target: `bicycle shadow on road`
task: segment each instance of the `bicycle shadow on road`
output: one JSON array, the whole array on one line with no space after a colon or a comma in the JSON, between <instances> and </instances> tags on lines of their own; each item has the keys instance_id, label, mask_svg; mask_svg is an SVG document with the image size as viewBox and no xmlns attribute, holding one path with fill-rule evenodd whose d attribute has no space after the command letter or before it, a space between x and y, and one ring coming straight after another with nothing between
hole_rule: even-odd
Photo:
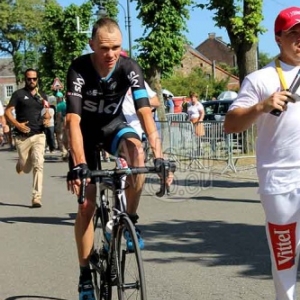
<instances>
[{"instance_id":1,"label":"bicycle shadow on road","mask_svg":"<svg viewBox=\"0 0 300 300\"><path fill-rule=\"evenodd\" d=\"M265 226L243 224L239 223L229 223L221 221L201 221L179 220L174 219L168 222L161 222L148 225L140 225L143 237L146 240L145 251L159 252L157 258L147 259L143 258L147 262L163 263L188 262L198 264L206 267L227 266L244 266L241 276L260 276L270 278L271 268L265 230Z\"/></svg>"},{"instance_id":2,"label":"bicycle shadow on road","mask_svg":"<svg viewBox=\"0 0 300 300\"><path fill-rule=\"evenodd\" d=\"M6 300L15 300L24 299L28 300L32 299L49 300L66 300L68 299L60 298L52 297L42 296L26 295L17 295L19 296L14 296L3 299Z\"/></svg>"}]
</instances>

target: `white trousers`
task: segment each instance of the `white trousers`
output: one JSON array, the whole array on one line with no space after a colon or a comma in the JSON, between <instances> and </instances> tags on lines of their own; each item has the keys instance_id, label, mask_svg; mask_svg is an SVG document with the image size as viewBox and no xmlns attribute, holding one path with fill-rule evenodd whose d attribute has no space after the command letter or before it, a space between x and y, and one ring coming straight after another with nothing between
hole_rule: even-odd
<instances>
[{"instance_id":1,"label":"white trousers","mask_svg":"<svg viewBox=\"0 0 300 300\"><path fill-rule=\"evenodd\" d=\"M296 300L295 290L299 257L300 233L300 227L298 223L300 220L300 189L296 189L288 193L273 195L261 195L261 200L266 216L266 231L270 252L272 267L272 272L275 288L276 296L276 300Z\"/></svg>"}]
</instances>

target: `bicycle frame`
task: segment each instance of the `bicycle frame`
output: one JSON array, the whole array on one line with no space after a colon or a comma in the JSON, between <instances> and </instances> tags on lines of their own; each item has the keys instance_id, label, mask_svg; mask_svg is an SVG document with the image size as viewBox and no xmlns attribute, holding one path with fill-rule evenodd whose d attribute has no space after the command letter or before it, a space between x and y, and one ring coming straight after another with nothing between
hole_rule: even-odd
<instances>
[{"instance_id":1,"label":"bicycle frame","mask_svg":"<svg viewBox=\"0 0 300 300\"><path fill-rule=\"evenodd\" d=\"M111 300L112 294L112 286L117 286L118 294L119 299L123 299L129 289L131 294L131 292L139 293L141 300L146 300L146 284L142 259L135 227L130 218L126 212L126 198L125 194L126 184L126 176L149 173L159 173L162 179L161 180L160 190L156 195L160 197L164 195L166 188L165 180L169 170L174 172L176 166L171 164L169 161L164 162L159 171L154 167L139 167L129 168L125 160L121 158L116 158L116 168L109 170L101 170L100 150L97 153L97 170L90 172L91 178L95 177L99 192L99 203L96 209L94 219L94 224L95 232L98 227L100 219L101 225L98 231L100 237L99 244L92 249L90 261L94 273L93 278L95 285L98 299L105 300ZM78 202L83 203L85 195L86 177L82 181ZM132 279L128 275L133 262L138 271L137 276ZM111 219L113 222L112 231L107 234L106 225ZM124 236L129 234L131 242L133 246L128 246ZM112 195L110 204L106 196L111 193L105 191L111 191Z\"/></svg>"}]
</instances>

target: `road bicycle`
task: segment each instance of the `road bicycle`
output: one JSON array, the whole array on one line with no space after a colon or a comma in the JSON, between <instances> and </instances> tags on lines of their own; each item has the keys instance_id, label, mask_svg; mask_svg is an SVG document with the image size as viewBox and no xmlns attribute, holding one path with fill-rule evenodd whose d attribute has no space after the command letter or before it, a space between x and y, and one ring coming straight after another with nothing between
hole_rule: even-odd
<instances>
[{"instance_id":1,"label":"road bicycle","mask_svg":"<svg viewBox=\"0 0 300 300\"><path fill-rule=\"evenodd\" d=\"M126 176L139 174L158 173L160 177L160 190L155 194L161 198L165 193L166 187L165 182L168 175L169 171L175 172L176 167L174 162L164 161L159 171L154 167L139 167L129 168L125 160L121 158L116 158L116 168L108 170L101 170L101 166L100 151L97 151L97 158L98 170L91 171L90 177L95 178L99 195L99 202L97 205L94 217L94 245L91 253L90 260L94 287L97 300L112 300L112 286L117 287L118 300L134 299L147 300L145 277L141 252L139 245L135 227L133 223L126 212L126 201L125 190L128 185L126 181ZM85 192L86 179L83 178L78 202L83 203ZM133 247L129 249L126 242L125 235L132 240Z\"/></svg>"}]
</instances>

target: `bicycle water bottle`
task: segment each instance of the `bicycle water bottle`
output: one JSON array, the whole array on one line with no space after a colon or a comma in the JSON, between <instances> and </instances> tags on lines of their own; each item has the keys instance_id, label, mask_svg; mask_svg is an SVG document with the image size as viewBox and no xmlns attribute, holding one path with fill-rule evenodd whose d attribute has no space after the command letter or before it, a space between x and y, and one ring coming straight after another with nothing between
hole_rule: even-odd
<instances>
[{"instance_id":1,"label":"bicycle water bottle","mask_svg":"<svg viewBox=\"0 0 300 300\"><path fill-rule=\"evenodd\" d=\"M106 233L110 235L111 235L113 227L113 220L109 220L106 224Z\"/></svg>"},{"instance_id":2,"label":"bicycle water bottle","mask_svg":"<svg viewBox=\"0 0 300 300\"><path fill-rule=\"evenodd\" d=\"M109 220L106 224L105 230L105 234L108 244L110 243L111 235L113 227L113 220ZM107 249L108 251L108 246Z\"/></svg>"}]
</instances>

